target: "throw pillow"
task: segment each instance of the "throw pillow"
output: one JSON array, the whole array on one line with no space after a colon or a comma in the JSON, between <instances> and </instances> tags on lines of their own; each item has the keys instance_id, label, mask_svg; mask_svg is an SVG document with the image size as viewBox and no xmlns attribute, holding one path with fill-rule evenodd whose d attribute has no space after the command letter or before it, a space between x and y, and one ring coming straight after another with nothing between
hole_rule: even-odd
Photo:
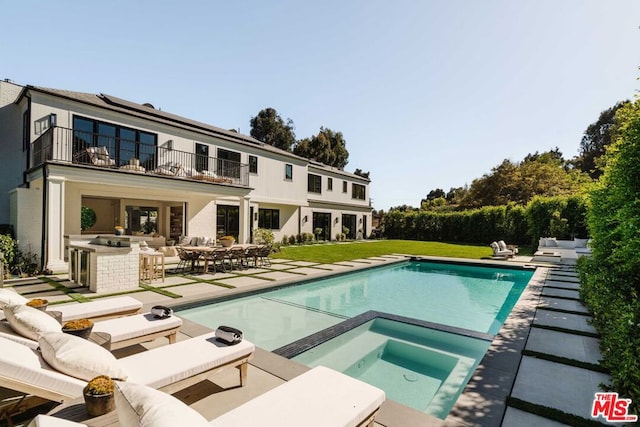
<instances>
[{"instance_id":1,"label":"throw pillow","mask_svg":"<svg viewBox=\"0 0 640 427\"><path fill-rule=\"evenodd\" d=\"M120 367L116 358L106 349L94 343L80 337L59 332L57 333L45 333L38 339L42 356L49 365L61 372L80 379L88 381L99 375L105 375L123 380L127 379L127 373Z\"/></svg>"},{"instance_id":2,"label":"throw pillow","mask_svg":"<svg viewBox=\"0 0 640 427\"><path fill-rule=\"evenodd\" d=\"M194 427L210 425L204 417L181 401L168 394L140 384L116 381L115 396L116 408L120 425L127 426L172 427L182 425Z\"/></svg>"},{"instance_id":3,"label":"throw pillow","mask_svg":"<svg viewBox=\"0 0 640 427\"><path fill-rule=\"evenodd\" d=\"M8 305L24 305L29 300L10 288L0 288L0 309Z\"/></svg>"},{"instance_id":4,"label":"throw pillow","mask_svg":"<svg viewBox=\"0 0 640 427\"><path fill-rule=\"evenodd\" d=\"M27 338L37 341L42 334L49 332L61 332L61 324L54 318L47 313L26 305L9 305L4 307L4 313L12 329L19 334Z\"/></svg>"}]
</instances>

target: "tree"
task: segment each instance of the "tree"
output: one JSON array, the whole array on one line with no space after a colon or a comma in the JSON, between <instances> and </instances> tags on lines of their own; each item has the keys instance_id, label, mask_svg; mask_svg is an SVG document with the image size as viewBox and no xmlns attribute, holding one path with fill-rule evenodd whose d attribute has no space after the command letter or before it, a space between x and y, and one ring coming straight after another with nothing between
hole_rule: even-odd
<instances>
[{"instance_id":1,"label":"tree","mask_svg":"<svg viewBox=\"0 0 640 427\"><path fill-rule=\"evenodd\" d=\"M250 124L251 128L250 135L254 138L265 143L286 151L291 151L291 147L295 142L294 124L292 120L288 118L285 122L280 116L274 108L267 108L260 111L257 116L251 118Z\"/></svg>"},{"instance_id":2,"label":"tree","mask_svg":"<svg viewBox=\"0 0 640 427\"><path fill-rule=\"evenodd\" d=\"M370 173L369 171L365 172L360 169L361 168L356 168L356 171L355 169L354 174L362 177L366 179L369 179L370 177Z\"/></svg>"},{"instance_id":3,"label":"tree","mask_svg":"<svg viewBox=\"0 0 640 427\"><path fill-rule=\"evenodd\" d=\"M347 165L349 153L346 148L346 143L341 132L335 132L328 128L321 127L318 134L310 138L306 138L297 142L293 149L293 153L302 157L315 160L324 164L342 169Z\"/></svg>"},{"instance_id":4,"label":"tree","mask_svg":"<svg viewBox=\"0 0 640 427\"><path fill-rule=\"evenodd\" d=\"M617 104L601 113L597 121L588 126L583 135L580 145L580 154L574 158L573 163L580 170L589 174L591 178L596 179L602 174L602 165L599 165L599 161L605 153L606 147L610 145L612 141L612 131L616 124L616 112L622 107L630 103L626 100L617 103Z\"/></svg>"},{"instance_id":5,"label":"tree","mask_svg":"<svg viewBox=\"0 0 640 427\"><path fill-rule=\"evenodd\" d=\"M516 163L506 159L499 165L493 168L490 174L486 174L473 181L467 193L462 200L461 206L469 208L493 205L504 205L512 202L525 206L535 195L549 197L573 194L583 188L585 184L591 181L587 175L578 170L569 168L569 163L563 159L561 152L557 149L542 153L528 154L522 162Z\"/></svg>"}]
</instances>

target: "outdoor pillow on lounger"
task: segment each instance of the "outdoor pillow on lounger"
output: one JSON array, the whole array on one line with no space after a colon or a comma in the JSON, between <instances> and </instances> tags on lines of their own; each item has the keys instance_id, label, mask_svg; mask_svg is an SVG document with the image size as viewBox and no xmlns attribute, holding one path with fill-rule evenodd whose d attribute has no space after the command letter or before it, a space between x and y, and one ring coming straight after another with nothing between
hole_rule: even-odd
<instances>
[{"instance_id":1,"label":"outdoor pillow on lounger","mask_svg":"<svg viewBox=\"0 0 640 427\"><path fill-rule=\"evenodd\" d=\"M172 345L159 347L116 360L118 367L128 374L127 380L164 390L171 393L202 380L202 377L218 371L225 367L237 367L240 371L241 386L246 381L246 366L255 349L253 344L245 340L234 346L227 346L216 341L214 332L181 341ZM0 337L0 383L6 388L38 396L50 400L60 402L81 396L87 382L55 370L48 364L39 352L19 343Z\"/></svg>"},{"instance_id":2,"label":"outdoor pillow on lounger","mask_svg":"<svg viewBox=\"0 0 640 427\"><path fill-rule=\"evenodd\" d=\"M380 389L328 368L319 366L279 386L208 422L197 412L172 396L145 386L129 382L117 382L115 392L117 413L120 425L134 425L160 427L180 425L198 426L241 427L255 425L285 427L349 427L373 425L373 419L385 398L385 393Z\"/></svg>"}]
</instances>

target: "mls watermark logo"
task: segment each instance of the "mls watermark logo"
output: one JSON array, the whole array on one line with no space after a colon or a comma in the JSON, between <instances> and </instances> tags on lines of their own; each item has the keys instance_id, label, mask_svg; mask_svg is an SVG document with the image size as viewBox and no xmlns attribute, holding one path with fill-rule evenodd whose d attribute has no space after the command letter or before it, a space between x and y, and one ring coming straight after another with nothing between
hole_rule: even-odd
<instances>
[{"instance_id":1,"label":"mls watermark logo","mask_svg":"<svg viewBox=\"0 0 640 427\"><path fill-rule=\"evenodd\" d=\"M609 422L635 422L639 419L637 415L629 415L628 412L632 400L630 399L619 398L617 392L607 392L605 393L595 393L595 397L593 403L591 416L595 418L602 416Z\"/></svg>"}]
</instances>

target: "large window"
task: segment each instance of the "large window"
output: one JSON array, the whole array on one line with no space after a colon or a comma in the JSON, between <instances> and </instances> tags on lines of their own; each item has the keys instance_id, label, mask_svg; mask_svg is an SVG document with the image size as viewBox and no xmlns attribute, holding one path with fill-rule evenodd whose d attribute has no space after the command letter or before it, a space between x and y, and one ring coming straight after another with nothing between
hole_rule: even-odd
<instances>
[{"instance_id":1,"label":"large window","mask_svg":"<svg viewBox=\"0 0 640 427\"><path fill-rule=\"evenodd\" d=\"M312 174L308 174L308 192L317 193L321 193L321 186L322 180L321 176Z\"/></svg>"},{"instance_id":2,"label":"large window","mask_svg":"<svg viewBox=\"0 0 640 427\"><path fill-rule=\"evenodd\" d=\"M258 160L257 156L249 155L249 172L257 174L258 172Z\"/></svg>"},{"instance_id":3,"label":"large window","mask_svg":"<svg viewBox=\"0 0 640 427\"><path fill-rule=\"evenodd\" d=\"M217 152L218 164L216 173L221 176L237 178L241 177L240 176L240 166L241 154L238 152L231 151L219 148L218 148Z\"/></svg>"},{"instance_id":4,"label":"large window","mask_svg":"<svg viewBox=\"0 0 640 427\"><path fill-rule=\"evenodd\" d=\"M259 228L272 229L280 229L279 210L275 209L259 209L258 218L259 216L258 225Z\"/></svg>"},{"instance_id":5,"label":"large window","mask_svg":"<svg viewBox=\"0 0 640 427\"><path fill-rule=\"evenodd\" d=\"M353 183L352 186L352 198L354 199L365 200L366 198L366 187L363 185Z\"/></svg>"},{"instance_id":6,"label":"large window","mask_svg":"<svg viewBox=\"0 0 640 427\"><path fill-rule=\"evenodd\" d=\"M117 165L127 164L131 158L139 159L142 165L151 170L156 166L153 164L156 152L157 138L156 134L122 126L77 116L73 116L73 149L75 158L81 158L85 149L89 147L106 147L110 157L115 160Z\"/></svg>"}]
</instances>

